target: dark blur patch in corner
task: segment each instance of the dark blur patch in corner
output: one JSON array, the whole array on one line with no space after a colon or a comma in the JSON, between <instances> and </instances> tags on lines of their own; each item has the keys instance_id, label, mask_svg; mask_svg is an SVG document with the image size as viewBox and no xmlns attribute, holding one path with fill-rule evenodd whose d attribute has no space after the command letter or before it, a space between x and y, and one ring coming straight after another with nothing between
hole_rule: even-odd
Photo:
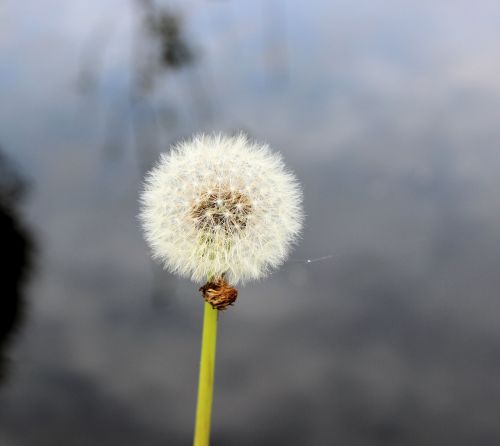
<instances>
[{"instance_id":1,"label":"dark blur patch in corner","mask_svg":"<svg viewBox=\"0 0 500 446\"><path fill-rule=\"evenodd\" d=\"M3 263L2 267L3 289L0 310L0 385L7 376L8 362L8 348L14 335L19 329L24 318L25 308L25 300L23 296L23 286L27 278L32 262L33 243L31 236L25 227L20 223L16 208L16 204L22 199L27 188L26 184L2 153L0 151L0 232L2 239L2 253Z\"/></svg>"}]
</instances>

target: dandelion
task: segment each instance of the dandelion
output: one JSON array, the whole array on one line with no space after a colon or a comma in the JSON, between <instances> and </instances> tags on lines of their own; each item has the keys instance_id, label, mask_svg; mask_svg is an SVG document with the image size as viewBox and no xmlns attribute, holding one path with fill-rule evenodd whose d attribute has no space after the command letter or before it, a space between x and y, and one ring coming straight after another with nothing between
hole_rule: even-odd
<instances>
[{"instance_id":1,"label":"dandelion","mask_svg":"<svg viewBox=\"0 0 500 446\"><path fill-rule=\"evenodd\" d=\"M205 307L197 417L195 431L195 445L207 445L209 438L217 314L236 301L237 290L232 286L253 279L263 278L285 261L301 230L303 217L301 189L294 175L286 169L279 155L272 152L267 145L253 143L243 134L232 137L219 135L199 135L172 148L170 152L162 155L157 165L147 174L141 198L142 206L140 216L147 241L154 257L163 263L165 269L197 282L208 282L200 288L206 302Z\"/></svg>"},{"instance_id":2,"label":"dandelion","mask_svg":"<svg viewBox=\"0 0 500 446\"><path fill-rule=\"evenodd\" d=\"M286 170L279 155L271 152L267 146L252 143L243 135L228 137L220 135L201 135L174 147L168 154L163 154L157 166L148 173L142 198L143 206L141 216L146 237L155 258L159 259L169 271L199 282L206 281L207 277L218 278L224 277L234 285L252 279L262 278L285 260L292 244L297 238L302 224L301 192L294 176Z\"/></svg>"}]
</instances>

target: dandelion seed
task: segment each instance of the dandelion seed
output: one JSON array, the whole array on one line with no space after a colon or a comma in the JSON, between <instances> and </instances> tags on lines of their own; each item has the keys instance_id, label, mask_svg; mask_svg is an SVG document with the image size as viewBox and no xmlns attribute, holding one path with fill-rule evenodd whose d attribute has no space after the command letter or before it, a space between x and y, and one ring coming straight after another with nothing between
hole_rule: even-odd
<instances>
[{"instance_id":1,"label":"dandelion seed","mask_svg":"<svg viewBox=\"0 0 500 446\"><path fill-rule=\"evenodd\" d=\"M259 145L251 142L243 135L232 137L220 135L200 135L174 147L169 153L163 154L158 164L147 174L142 198L141 218L146 238L152 250L154 257L162 261L166 269L198 282L206 281L207 277L220 278L224 275L229 282L234 284L264 277L275 268L283 263L300 232L303 218L300 187L292 173L287 171L279 155L272 153L267 145Z\"/></svg>"}]
</instances>

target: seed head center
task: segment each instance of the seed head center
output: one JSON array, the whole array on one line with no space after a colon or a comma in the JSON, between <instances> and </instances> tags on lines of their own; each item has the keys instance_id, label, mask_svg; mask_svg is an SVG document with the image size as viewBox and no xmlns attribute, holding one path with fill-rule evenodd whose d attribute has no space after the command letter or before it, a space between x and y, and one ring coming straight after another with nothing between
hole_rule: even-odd
<instances>
[{"instance_id":1,"label":"seed head center","mask_svg":"<svg viewBox=\"0 0 500 446\"><path fill-rule=\"evenodd\" d=\"M193 204L191 210L191 216L195 223L197 229L212 233L221 231L226 234L233 234L242 230L246 227L249 214L252 212L252 206L250 200L247 195L237 191L226 188L216 191L211 190L198 197Z\"/></svg>"}]
</instances>

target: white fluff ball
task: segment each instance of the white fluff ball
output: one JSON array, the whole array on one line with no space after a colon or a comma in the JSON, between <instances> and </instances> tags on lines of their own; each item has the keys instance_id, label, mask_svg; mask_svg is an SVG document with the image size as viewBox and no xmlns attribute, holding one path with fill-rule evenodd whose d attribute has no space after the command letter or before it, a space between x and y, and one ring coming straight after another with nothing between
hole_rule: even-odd
<instances>
[{"instance_id":1,"label":"white fluff ball","mask_svg":"<svg viewBox=\"0 0 500 446\"><path fill-rule=\"evenodd\" d=\"M146 176L141 198L142 206L140 215L146 238L154 257L162 261L166 269L199 282L224 276L232 284L263 277L284 262L301 229L303 218L301 189L294 175L286 169L279 154L272 153L268 146L252 143L243 134L234 137L218 135L200 135L176 145L167 154L162 154L158 163Z\"/></svg>"}]
</instances>

